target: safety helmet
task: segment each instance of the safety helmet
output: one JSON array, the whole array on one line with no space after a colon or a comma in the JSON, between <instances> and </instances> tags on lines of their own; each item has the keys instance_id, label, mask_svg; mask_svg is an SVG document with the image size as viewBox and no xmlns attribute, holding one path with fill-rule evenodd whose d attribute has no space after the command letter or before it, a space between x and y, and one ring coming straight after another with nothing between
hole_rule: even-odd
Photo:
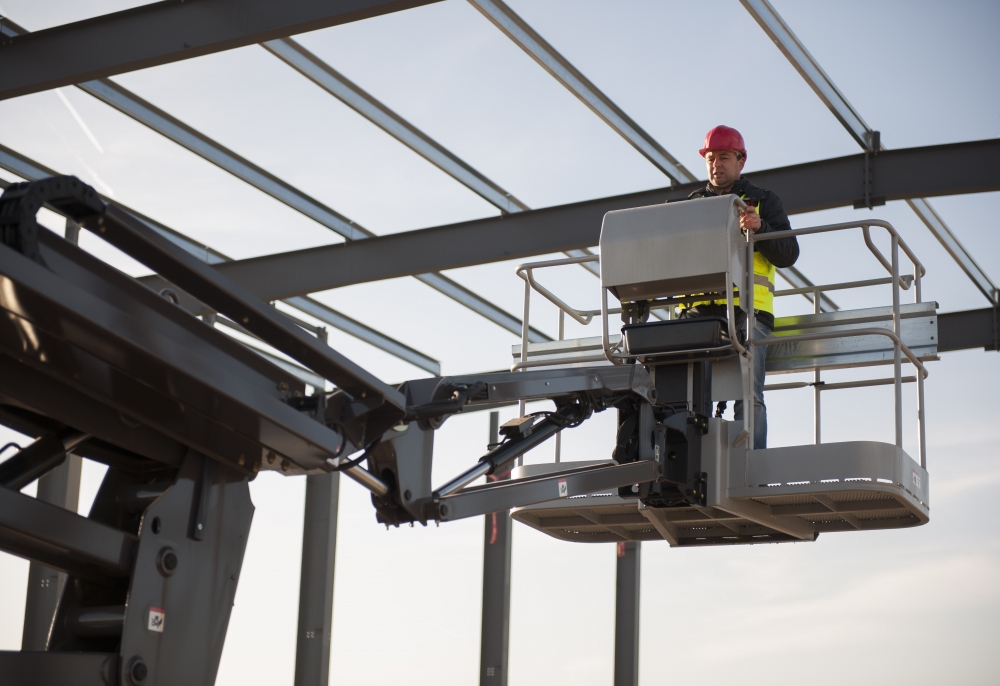
<instances>
[{"instance_id":1,"label":"safety helmet","mask_svg":"<svg viewBox=\"0 0 1000 686\"><path fill-rule=\"evenodd\" d=\"M736 129L723 125L719 125L709 130L705 136L703 148L698 151L703 158L708 150L719 149L732 149L742 154L745 161L747 154L743 137Z\"/></svg>"}]
</instances>

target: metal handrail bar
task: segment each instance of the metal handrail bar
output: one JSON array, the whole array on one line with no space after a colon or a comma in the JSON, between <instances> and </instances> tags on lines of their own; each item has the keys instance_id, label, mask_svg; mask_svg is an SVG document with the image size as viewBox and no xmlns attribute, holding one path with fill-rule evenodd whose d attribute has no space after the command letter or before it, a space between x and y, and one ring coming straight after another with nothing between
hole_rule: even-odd
<instances>
[{"instance_id":1,"label":"metal handrail bar","mask_svg":"<svg viewBox=\"0 0 1000 686\"><path fill-rule=\"evenodd\" d=\"M772 391L798 389L810 387L816 387L821 391L835 390L886 385L895 383L895 378L884 378L880 379L860 380L859 381L830 383L824 382L795 382L780 384L764 385L764 391ZM912 383L917 381L917 376L907 376L901 378L901 383Z\"/></svg>"},{"instance_id":2,"label":"metal handrail bar","mask_svg":"<svg viewBox=\"0 0 1000 686\"><path fill-rule=\"evenodd\" d=\"M571 363L578 363L601 362L606 361L606 357L603 353L588 356L551 358L538 360L523 360L515 363L509 368L512 372L527 368L557 365Z\"/></svg>"},{"instance_id":3,"label":"metal handrail bar","mask_svg":"<svg viewBox=\"0 0 1000 686\"><path fill-rule=\"evenodd\" d=\"M588 325L597 311L585 310L578 310L571 307L536 281L533 273L534 269L573 264L578 264L590 262L599 262L599 255L587 255L575 257L565 258L518 265L515 273L544 297L581 324Z\"/></svg>"},{"instance_id":4,"label":"metal handrail bar","mask_svg":"<svg viewBox=\"0 0 1000 686\"><path fill-rule=\"evenodd\" d=\"M895 230L888 222L881 220L866 220L859 222L850 222L827 225L762 234L754 234L750 237L750 241L755 243L761 241L773 240L801 235L809 235L856 228L861 228L865 236L866 245L880 263L891 273L891 266L870 239L869 229L874 225L885 229L897 240L900 247L914 265L915 279L919 289L920 277L926 274L926 269ZM909 286L901 284L902 289L908 290ZM919 290L917 295L919 303Z\"/></svg>"},{"instance_id":5,"label":"metal handrail bar","mask_svg":"<svg viewBox=\"0 0 1000 686\"><path fill-rule=\"evenodd\" d=\"M783 290L773 292L774 297L778 297L794 295L811 294L817 292L840 290L890 284L892 283L892 277L884 277L884 278L846 282L822 286L817 286ZM913 275L904 275L900 277L903 281L913 281Z\"/></svg>"}]
</instances>

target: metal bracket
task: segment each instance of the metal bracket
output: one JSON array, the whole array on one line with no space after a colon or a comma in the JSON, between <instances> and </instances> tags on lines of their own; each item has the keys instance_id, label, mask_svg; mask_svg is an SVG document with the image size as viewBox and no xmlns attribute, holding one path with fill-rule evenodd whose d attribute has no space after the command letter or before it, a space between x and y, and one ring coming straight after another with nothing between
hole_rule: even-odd
<instances>
[{"instance_id":1,"label":"metal bracket","mask_svg":"<svg viewBox=\"0 0 1000 686\"><path fill-rule=\"evenodd\" d=\"M885 196L872 196L873 182L872 158L876 156L881 148L879 131L872 131L868 133L868 144L865 149L864 156L863 184L864 194L863 198L855 201L853 205L854 209L866 208L870 210L877 206L885 205L886 201Z\"/></svg>"}]
</instances>

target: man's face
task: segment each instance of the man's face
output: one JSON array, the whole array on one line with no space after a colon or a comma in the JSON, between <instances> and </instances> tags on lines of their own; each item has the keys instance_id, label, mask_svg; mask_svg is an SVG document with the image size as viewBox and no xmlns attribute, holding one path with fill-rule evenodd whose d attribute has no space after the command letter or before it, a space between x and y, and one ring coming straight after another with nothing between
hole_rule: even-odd
<instances>
[{"instance_id":1,"label":"man's face","mask_svg":"<svg viewBox=\"0 0 1000 686\"><path fill-rule=\"evenodd\" d=\"M736 151L728 149L715 149L706 151L705 158L709 180L713 186L724 189L731 187L740 177L745 161Z\"/></svg>"}]
</instances>

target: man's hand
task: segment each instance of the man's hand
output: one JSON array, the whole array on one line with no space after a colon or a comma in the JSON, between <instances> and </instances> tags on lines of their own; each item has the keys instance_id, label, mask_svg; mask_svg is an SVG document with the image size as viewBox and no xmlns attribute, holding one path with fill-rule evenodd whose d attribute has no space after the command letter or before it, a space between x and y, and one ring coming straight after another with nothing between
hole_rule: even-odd
<instances>
[{"instance_id":1,"label":"man's hand","mask_svg":"<svg viewBox=\"0 0 1000 686\"><path fill-rule=\"evenodd\" d=\"M755 206L748 203L747 209L741 213L740 224L742 230L756 233L761 227L762 222Z\"/></svg>"}]
</instances>

